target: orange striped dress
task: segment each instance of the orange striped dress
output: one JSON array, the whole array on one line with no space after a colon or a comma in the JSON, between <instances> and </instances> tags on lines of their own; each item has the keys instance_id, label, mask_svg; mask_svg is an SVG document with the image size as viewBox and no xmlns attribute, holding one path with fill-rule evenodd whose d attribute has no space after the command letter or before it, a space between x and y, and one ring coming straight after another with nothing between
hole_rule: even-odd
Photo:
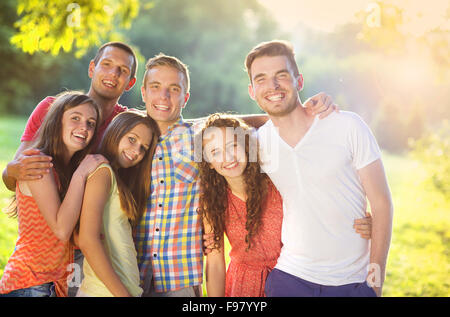
<instances>
[{"instance_id":1,"label":"orange striped dress","mask_svg":"<svg viewBox=\"0 0 450 317\"><path fill-rule=\"evenodd\" d=\"M33 197L24 195L20 190L17 183L16 192L18 223L18 237L15 248L5 268L0 284L0 294L5 294L15 290L36 286L51 282L55 282L55 289L57 296L67 296L67 284L66 279L69 273L66 270L69 263L73 262L73 251L70 243L63 243L57 238L50 228L39 210Z\"/></svg>"}]
</instances>

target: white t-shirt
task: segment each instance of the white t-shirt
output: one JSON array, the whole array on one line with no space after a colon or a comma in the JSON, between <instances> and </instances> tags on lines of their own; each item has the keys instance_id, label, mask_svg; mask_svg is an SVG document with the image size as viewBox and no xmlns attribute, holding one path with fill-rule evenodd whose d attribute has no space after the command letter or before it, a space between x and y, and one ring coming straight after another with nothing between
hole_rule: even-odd
<instances>
[{"instance_id":1,"label":"white t-shirt","mask_svg":"<svg viewBox=\"0 0 450 317\"><path fill-rule=\"evenodd\" d=\"M323 119L316 117L311 127L294 149L281 139L275 126L270 120L258 130L262 168L269 176L281 194L283 201L282 250L276 268L311 282L323 285L341 285L364 281L367 275L367 267L369 263L370 249L369 241L360 237L352 227L355 219L364 217L367 205L366 196L356 171L382 157L376 141L369 128L357 114L343 111L334 113Z\"/></svg>"}]
</instances>

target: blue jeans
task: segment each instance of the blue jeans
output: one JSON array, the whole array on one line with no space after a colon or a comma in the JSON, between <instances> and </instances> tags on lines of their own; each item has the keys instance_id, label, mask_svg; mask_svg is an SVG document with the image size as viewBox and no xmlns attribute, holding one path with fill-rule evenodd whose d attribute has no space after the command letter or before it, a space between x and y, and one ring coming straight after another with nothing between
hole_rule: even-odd
<instances>
[{"instance_id":1,"label":"blue jeans","mask_svg":"<svg viewBox=\"0 0 450 317\"><path fill-rule=\"evenodd\" d=\"M270 273L267 278L265 286L265 293L267 297L376 297L375 291L367 285L367 282L355 283L337 286L327 286L314 283L304 280L300 278L277 269L273 269Z\"/></svg>"},{"instance_id":2,"label":"blue jeans","mask_svg":"<svg viewBox=\"0 0 450 317\"><path fill-rule=\"evenodd\" d=\"M56 297L56 296L54 288L54 284L52 282L44 284L35 286L34 286L27 288L15 290L9 293L5 294L0 294L0 297Z\"/></svg>"}]
</instances>

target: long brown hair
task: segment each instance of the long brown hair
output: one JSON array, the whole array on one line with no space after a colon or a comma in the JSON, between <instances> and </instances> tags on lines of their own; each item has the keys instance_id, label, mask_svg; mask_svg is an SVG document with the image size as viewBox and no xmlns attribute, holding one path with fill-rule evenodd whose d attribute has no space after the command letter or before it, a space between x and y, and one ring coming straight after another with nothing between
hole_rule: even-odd
<instances>
[{"instance_id":1,"label":"long brown hair","mask_svg":"<svg viewBox=\"0 0 450 317\"><path fill-rule=\"evenodd\" d=\"M52 157L52 163L58 177L60 187L58 191L62 202L69 186L72 175L84 157L92 151L94 142L93 141L96 137L99 124L101 121L101 109L93 99L79 91L67 91L57 95L55 100L51 104L47 113L40 127L36 133L36 137L29 148L37 148L43 153ZM63 140L62 131L62 119L65 112L70 109L78 106L82 104L90 104L97 114L97 121L91 141L85 148L74 153L68 164L64 164L64 157L67 150ZM17 207L13 197L13 201L8 209L7 214L13 217L17 215Z\"/></svg>"},{"instance_id":2,"label":"long brown hair","mask_svg":"<svg viewBox=\"0 0 450 317\"><path fill-rule=\"evenodd\" d=\"M207 160L201 159L198 164L201 188L200 197L200 215L206 219L211 225L216 238L222 239L225 229L225 212L228 207L227 193L228 183L224 177L211 168ZM259 158L256 150L256 160L250 160L250 144L257 146L257 140L249 133L245 133L245 153L247 160L247 165L243 173L245 184L247 198L246 205L247 209L246 220L246 228L247 232L245 240L248 245L248 250L251 246L252 238L258 231L261 221L263 208L265 201L267 191L268 181L267 175L261 171ZM203 135L206 129L213 127L222 128L240 128L250 133L250 129L244 122L237 118L227 114L216 113L208 117L201 132L196 135L196 142L202 142Z\"/></svg>"},{"instance_id":3,"label":"long brown hair","mask_svg":"<svg viewBox=\"0 0 450 317\"><path fill-rule=\"evenodd\" d=\"M113 170L116 176L121 207L132 224L135 226L145 211L147 206L147 200L150 195L151 173L151 166L153 157L160 133L159 129L155 121L144 113L137 111L131 110L119 114L113 119L104 134L98 153L103 155L108 159ZM131 130L139 124L143 124L151 130L152 134L152 138L151 143L142 160L134 166L129 168L120 168L118 161L118 145L121 139Z\"/></svg>"}]
</instances>

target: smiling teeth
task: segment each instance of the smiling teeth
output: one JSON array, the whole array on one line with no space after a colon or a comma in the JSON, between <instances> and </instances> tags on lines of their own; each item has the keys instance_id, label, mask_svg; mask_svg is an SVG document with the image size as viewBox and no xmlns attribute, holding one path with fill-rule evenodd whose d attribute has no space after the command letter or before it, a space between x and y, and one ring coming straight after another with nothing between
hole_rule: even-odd
<instances>
[{"instance_id":1,"label":"smiling teeth","mask_svg":"<svg viewBox=\"0 0 450 317\"><path fill-rule=\"evenodd\" d=\"M271 101L280 101L283 97L283 95L281 94L277 94L279 95L273 95L266 98L269 99Z\"/></svg>"},{"instance_id":2,"label":"smiling teeth","mask_svg":"<svg viewBox=\"0 0 450 317\"><path fill-rule=\"evenodd\" d=\"M160 105L155 105L156 108L160 110L167 110L170 108L168 106Z\"/></svg>"},{"instance_id":3,"label":"smiling teeth","mask_svg":"<svg viewBox=\"0 0 450 317\"><path fill-rule=\"evenodd\" d=\"M116 85L115 83L109 80L103 80L103 83L108 86L115 87Z\"/></svg>"},{"instance_id":4,"label":"smiling teeth","mask_svg":"<svg viewBox=\"0 0 450 317\"><path fill-rule=\"evenodd\" d=\"M237 166L239 164L236 162L233 163L226 166L224 166L224 168L229 169L231 169Z\"/></svg>"},{"instance_id":5,"label":"smiling teeth","mask_svg":"<svg viewBox=\"0 0 450 317\"><path fill-rule=\"evenodd\" d=\"M133 161L133 158L131 157L126 153L124 153L124 155L128 160Z\"/></svg>"},{"instance_id":6,"label":"smiling teeth","mask_svg":"<svg viewBox=\"0 0 450 317\"><path fill-rule=\"evenodd\" d=\"M86 136L80 134L74 133L73 134L74 136L79 138L86 139Z\"/></svg>"}]
</instances>

